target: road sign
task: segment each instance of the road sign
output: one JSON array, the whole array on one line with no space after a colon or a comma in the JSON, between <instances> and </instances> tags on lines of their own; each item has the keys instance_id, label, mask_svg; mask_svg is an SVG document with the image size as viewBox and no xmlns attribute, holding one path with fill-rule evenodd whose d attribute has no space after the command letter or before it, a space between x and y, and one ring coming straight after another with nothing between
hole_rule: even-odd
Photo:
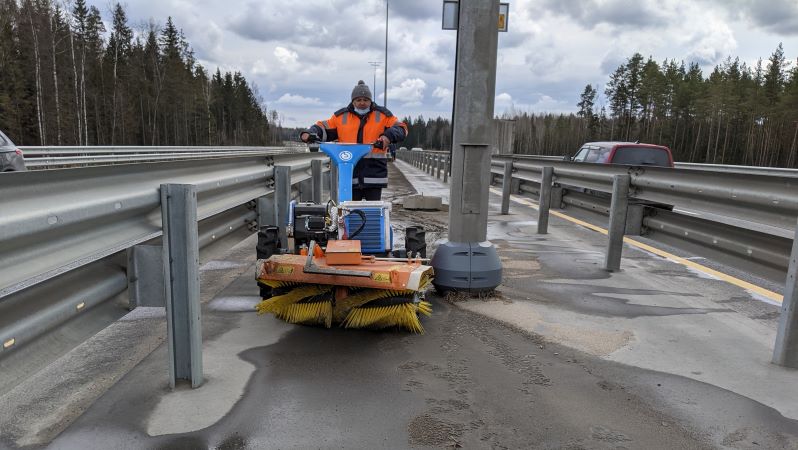
<instances>
[{"instance_id":1,"label":"road sign","mask_svg":"<svg viewBox=\"0 0 798 450\"><path fill-rule=\"evenodd\" d=\"M458 30L459 0L443 0L442 29L447 30ZM498 31L503 32L508 32L509 10L509 3L500 3L499 6Z\"/></svg>"}]
</instances>

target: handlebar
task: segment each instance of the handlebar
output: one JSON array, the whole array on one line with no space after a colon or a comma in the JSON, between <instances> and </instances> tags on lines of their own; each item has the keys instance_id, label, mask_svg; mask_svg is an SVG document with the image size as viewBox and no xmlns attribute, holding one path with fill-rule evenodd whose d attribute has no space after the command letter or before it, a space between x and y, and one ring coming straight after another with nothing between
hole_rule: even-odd
<instances>
[{"instance_id":1,"label":"handlebar","mask_svg":"<svg viewBox=\"0 0 798 450\"><path fill-rule=\"evenodd\" d=\"M321 142L320 138L317 134L313 133L308 133L308 137L306 143L311 144L315 144ZM374 143L370 144L374 147L379 149L383 149L384 147L383 141L381 139L377 139Z\"/></svg>"}]
</instances>

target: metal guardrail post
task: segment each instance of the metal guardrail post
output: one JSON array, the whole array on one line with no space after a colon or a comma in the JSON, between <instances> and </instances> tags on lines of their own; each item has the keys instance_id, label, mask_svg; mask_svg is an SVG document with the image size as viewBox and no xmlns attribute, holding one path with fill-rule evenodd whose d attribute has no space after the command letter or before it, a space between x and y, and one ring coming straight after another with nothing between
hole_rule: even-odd
<instances>
[{"instance_id":1,"label":"metal guardrail post","mask_svg":"<svg viewBox=\"0 0 798 450\"><path fill-rule=\"evenodd\" d=\"M315 203L322 203L322 174L323 172L322 167L323 161L318 159L311 161L312 183L312 201Z\"/></svg>"},{"instance_id":2,"label":"metal guardrail post","mask_svg":"<svg viewBox=\"0 0 798 450\"><path fill-rule=\"evenodd\" d=\"M263 196L256 199L257 223L259 228L272 225L272 226L277 224L276 209L273 196Z\"/></svg>"},{"instance_id":3,"label":"metal guardrail post","mask_svg":"<svg viewBox=\"0 0 798 450\"><path fill-rule=\"evenodd\" d=\"M142 306L147 307L164 307L166 303L165 298L163 258L163 248L158 245L147 245L139 244L127 249L127 258L128 262L127 269L129 305L131 309Z\"/></svg>"},{"instance_id":4,"label":"metal guardrail post","mask_svg":"<svg viewBox=\"0 0 798 450\"><path fill-rule=\"evenodd\" d=\"M772 362L778 365L794 368L798 368L798 226L796 226L796 232L793 243L785 285L777 334Z\"/></svg>"},{"instance_id":5,"label":"metal guardrail post","mask_svg":"<svg viewBox=\"0 0 798 450\"><path fill-rule=\"evenodd\" d=\"M275 184L274 193L274 197L275 213L277 221L276 225L280 228L280 238L281 248L287 248L288 244L286 230L289 218L289 205L291 201L291 166L274 166L274 173Z\"/></svg>"},{"instance_id":6,"label":"metal guardrail post","mask_svg":"<svg viewBox=\"0 0 798 450\"><path fill-rule=\"evenodd\" d=\"M560 185L556 185L552 187L551 198L551 203L555 209L561 209L564 207L563 200L564 190Z\"/></svg>"},{"instance_id":7,"label":"metal guardrail post","mask_svg":"<svg viewBox=\"0 0 798 450\"><path fill-rule=\"evenodd\" d=\"M337 203L339 201L338 194L338 168L336 164L331 164L330 169L329 182L329 186L330 198Z\"/></svg>"},{"instance_id":8,"label":"metal guardrail post","mask_svg":"<svg viewBox=\"0 0 798 450\"><path fill-rule=\"evenodd\" d=\"M513 161L511 160L504 163L504 171L502 183L502 195L501 214L505 215L509 214L510 199L512 180L513 165Z\"/></svg>"},{"instance_id":9,"label":"metal guardrail post","mask_svg":"<svg viewBox=\"0 0 798 450\"><path fill-rule=\"evenodd\" d=\"M543 168L541 173L540 192L539 201L537 234L547 234L548 222L552 196L553 167L548 166Z\"/></svg>"},{"instance_id":10,"label":"metal guardrail post","mask_svg":"<svg viewBox=\"0 0 798 450\"><path fill-rule=\"evenodd\" d=\"M628 205L628 195L631 177L628 175L613 175L613 189L611 202L609 226L609 236L608 245L605 263L605 269L609 271L619 271L622 253Z\"/></svg>"},{"instance_id":11,"label":"metal guardrail post","mask_svg":"<svg viewBox=\"0 0 798 450\"><path fill-rule=\"evenodd\" d=\"M299 192L299 201L303 202L307 202L312 200L313 192L313 182L312 177L308 179L303 181L297 184L297 188Z\"/></svg>"},{"instance_id":12,"label":"metal guardrail post","mask_svg":"<svg viewBox=\"0 0 798 450\"><path fill-rule=\"evenodd\" d=\"M443 180L445 184L446 182L447 184L449 175L450 169L450 162L451 160L449 156L444 157L444 173Z\"/></svg>"},{"instance_id":13,"label":"metal guardrail post","mask_svg":"<svg viewBox=\"0 0 798 450\"><path fill-rule=\"evenodd\" d=\"M642 234L643 221L645 214L645 207L642 205L633 203L628 205L628 208L626 220L626 235L639 236Z\"/></svg>"},{"instance_id":14,"label":"metal guardrail post","mask_svg":"<svg viewBox=\"0 0 798 450\"><path fill-rule=\"evenodd\" d=\"M190 381L193 388L200 386L203 380L202 369L202 344L199 275L199 258L196 186L181 184L162 184L160 188L163 223L163 255L169 359L170 385L174 387L177 379L185 379Z\"/></svg>"}]
</instances>

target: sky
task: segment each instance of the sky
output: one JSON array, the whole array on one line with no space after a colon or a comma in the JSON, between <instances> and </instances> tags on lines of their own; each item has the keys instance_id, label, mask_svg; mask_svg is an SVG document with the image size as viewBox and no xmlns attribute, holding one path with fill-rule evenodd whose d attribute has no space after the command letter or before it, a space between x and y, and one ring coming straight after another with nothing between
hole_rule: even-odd
<instances>
[{"instance_id":1,"label":"sky","mask_svg":"<svg viewBox=\"0 0 798 450\"><path fill-rule=\"evenodd\" d=\"M798 0L509 0L509 31L499 35L495 112L574 113L580 95L588 83L602 92L611 72L636 52L660 62L669 59L698 62L707 76L713 67L732 55L753 66L759 58L766 60L782 42L787 60L794 66L798 53ZM386 0L129 0L123 3L132 27L143 31L150 20L163 25L168 15L182 29L199 62L212 71L239 71L256 87L266 109L278 111L283 127L306 127L349 103L352 89L359 79L370 85L378 104L383 104ZM451 117L456 31L441 30L442 0L389 0L388 73L388 108L397 116ZM88 1L98 7L107 21L110 17L110 2ZM376 61L382 64L375 70L369 63Z\"/></svg>"}]
</instances>

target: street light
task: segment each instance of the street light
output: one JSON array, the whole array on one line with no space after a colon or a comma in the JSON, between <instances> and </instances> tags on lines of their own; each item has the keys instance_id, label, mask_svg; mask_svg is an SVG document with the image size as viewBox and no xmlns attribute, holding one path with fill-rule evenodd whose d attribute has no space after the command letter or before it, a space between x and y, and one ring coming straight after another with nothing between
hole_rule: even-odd
<instances>
[{"instance_id":1,"label":"street light","mask_svg":"<svg viewBox=\"0 0 798 450\"><path fill-rule=\"evenodd\" d=\"M376 89L376 76L377 68L380 66L381 62L377 61L370 61L369 63L374 69L373 80L373 84L372 86L374 90L374 91L375 96L377 92Z\"/></svg>"},{"instance_id":2,"label":"street light","mask_svg":"<svg viewBox=\"0 0 798 450\"><path fill-rule=\"evenodd\" d=\"M389 4L389 0L386 0L386 13L385 36L385 44L384 67L384 91L383 106L387 109L387 90L388 56L388 24ZM376 85L375 88L376 91Z\"/></svg>"}]
</instances>

